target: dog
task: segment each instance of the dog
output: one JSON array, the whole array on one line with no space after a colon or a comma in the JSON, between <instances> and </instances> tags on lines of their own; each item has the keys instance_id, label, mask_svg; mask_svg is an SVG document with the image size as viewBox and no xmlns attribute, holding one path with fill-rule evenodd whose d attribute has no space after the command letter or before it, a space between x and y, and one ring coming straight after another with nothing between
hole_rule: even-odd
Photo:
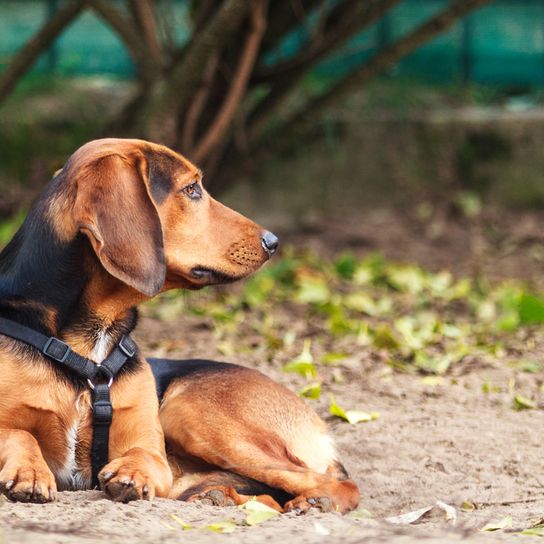
<instances>
[{"instance_id":1,"label":"dog","mask_svg":"<svg viewBox=\"0 0 544 544\"><path fill-rule=\"evenodd\" d=\"M138 304L168 289L194 289L237 281L254 272L275 253L279 240L271 233L213 199L202 186L202 172L187 159L163 146L135 139L99 139L81 146L56 174L32 208L20 229L0 255L0 317L49 341L42 351L2 331L0 338L0 489L10 500L42 503L56 500L57 490L89 489L93 486L90 454L93 443L93 418L99 417L92 390L99 385L66 367L59 354L53 361L51 342L96 368L116 349L123 349L125 364L106 386L113 410L104 462L97 481L108 498L123 502L164 496L189 501L202 500L218 505L241 504L253 496L279 511L305 512L310 508L347 512L358 505L359 491L342 466L322 420L293 393L255 370L231 364L197 360L181 361L145 360L138 351L128 352L119 344L136 326Z\"/></svg>"}]
</instances>

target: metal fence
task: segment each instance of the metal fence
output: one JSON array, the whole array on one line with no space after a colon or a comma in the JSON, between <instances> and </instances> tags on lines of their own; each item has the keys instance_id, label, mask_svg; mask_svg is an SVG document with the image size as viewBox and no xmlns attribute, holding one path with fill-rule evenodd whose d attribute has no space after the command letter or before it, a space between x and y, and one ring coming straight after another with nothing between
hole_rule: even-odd
<instances>
[{"instance_id":1,"label":"metal fence","mask_svg":"<svg viewBox=\"0 0 544 544\"><path fill-rule=\"evenodd\" d=\"M491 4L474 12L450 31L438 37L405 58L392 69L390 73L437 82L474 82L501 86L520 87L539 86L544 83L544 0L497 0ZM91 12L87 11L72 24L34 67L34 72L68 75L97 74L130 77L134 74L134 67L126 50L115 34ZM404 34L447 5L448 0L404 0L372 27L355 37L338 53L320 65L316 73L323 76L337 75L368 59L374 52ZM0 71L13 55L50 15L59 0L0 0ZM169 0L175 16L174 24L178 38L182 40L189 34L185 0ZM279 55L288 56L303 47L306 29L300 28L283 42Z\"/></svg>"}]
</instances>

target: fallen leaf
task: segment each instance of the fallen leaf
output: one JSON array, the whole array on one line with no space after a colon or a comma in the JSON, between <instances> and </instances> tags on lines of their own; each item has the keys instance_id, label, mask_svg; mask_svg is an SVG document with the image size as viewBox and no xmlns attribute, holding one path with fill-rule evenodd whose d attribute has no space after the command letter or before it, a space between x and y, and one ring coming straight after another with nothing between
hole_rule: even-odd
<instances>
[{"instance_id":1,"label":"fallen leaf","mask_svg":"<svg viewBox=\"0 0 544 544\"><path fill-rule=\"evenodd\" d=\"M523 535L524 535L544 537L544 527L536 527L532 528L529 528L524 530L519 533Z\"/></svg>"},{"instance_id":2,"label":"fallen leaf","mask_svg":"<svg viewBox=\"0 0 544 544\"><path fill-rule=\"evenodd\" d=\"M321 394L321 382L314 382L305 386L299 391L299 395L306 398L313 399L318 399Z\"/></svg>"},{"instance_id":3,"label":"fallen leaf","mask_svg":"<svg viewBox=\"0 0 544 544\"><path fill-rule=\"evenodd\" d=\"M345 410L338 405L335 400L333 395L330 395L331 401L329 410L331 414L335 416L343 419L351 424L355 424L361 422L366 422L378 419L380 414L377 412L371 412L369 413L357 410Z\"/></svg>"},{"instance_id":4,"label":"fallen leaf","mask_svg":"<svg viewBox=\"0 0 544 544\"><path fill-rule=\"evenodd\" d=\"M432 514L439 514L444 516L446 521L455 524L457 518L457 514L454 507L442 501L435 501L437 502L433 505L399 515L386 518L386 521L390 523L402 525L407 525L415 523Z\"/></svg>"},{"instance_id":5,"label":"fallen leaf","mask_svg":"<svg viewBox=\"0 0 544 544\"><path fill-rule=\"evenodd\" d=\"M294 372L308 379L317 377L317 369L313 362L313 357L310 350L311 346L311 340L305 340L304 342L303 349L299 356L284 365L282 369L285 372Z\"/></svg>"},{"instance_id":6,"label":"fallen leaf","mask_svg":"<svg viewBox=\"0 0 544 544\"><path fill-rule=\"evenodd\" d=\"M171 517L178 525L180 525L183 530L189 530L194 528L192 525L185 522L175 514L172 514Z\"/></svg>"},{"instance_id":7,"label":"fallen leaf","mask_svg":"<svg viewBox=\"0 0 544 544\"><path fill-rule=\"evenodd\" d=\"M264 522L274 517L278 516L281 513L256 499L251 499L239 507L248 512L248 514L245 521L247 525L253 526Z\"/></svg>"},{"instance_id":8,"label":"fallen leaf","mask_svg":"<svg viewBox=\"0 0 544 544\"><path fill-rule=\"evenodd\" d=\"M426 514L434 508L434 504L430 506L426 507L399 515L385 518L385 522L386 521L393 524L405 525L414 523L422 518Z\"/></svg>"},{"instance_id":9,"label":"fallen leaf","mask_svg":"<svg viewBox=\"0 0 544 544\"><path fill-rule=\"evenodd\" d=\"M355 519L368 519L373 517L370 511L367 510L363 508L360 508L360 509L352 511L347 515Z\"/></svg>"},{"instance_id":10,"label":"fallen leaf","mask_svg":"<svg viewBox=\"0 0 544 544\"><path fill-rule=\"evenodd\" d=\"M520 395L516 395L514 398L514 409L518 410L533 409L537 408L537 406L535 402L530 399L527 398Z\"/></svg>"},{"instance_id":11,"label":"fallen leaf","mask_svg":"<svg viewBox=\"0 0 544 544\"><path fill-rule=\"evenodd\" d=\"M210 524L201 529L207 530L218 533L231 533L235 531L237 527L236 523L227 520L221 521Z\"/></svg>"},{"instance_id":12,"label":"fallen leaf","mask_svg":"<svg viewBox=\"0 0 544 544\"><path fill-rule=\"evenodd\" d=\"M490 532L501 530L508 528L512 526L512 516L506 516L506 517L496 522L492 522L487 524L479 531Z\"/></svg>"}]
</instances>

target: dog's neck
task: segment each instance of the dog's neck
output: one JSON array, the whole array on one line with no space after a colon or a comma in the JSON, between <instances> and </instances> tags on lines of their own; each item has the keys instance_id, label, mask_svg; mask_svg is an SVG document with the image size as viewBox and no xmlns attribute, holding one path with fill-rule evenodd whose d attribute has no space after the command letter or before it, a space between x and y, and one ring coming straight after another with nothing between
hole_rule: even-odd
<instances>
[{"instance_id":1,"label":"dog's neck","mask_svg":"<svg viewBox=\"0 0 544 544\"><path fill-rule=\"evenodd\" d=\"M132 289L108 274L100 265L85 237L77 234L68 242L59 242L46 217L38 212L39 207L35 207L29 214L23 225L12 240L0 254L0 316L13 320L46 334L62 339L76 352L97 362L101 362L123 335L130 332L136 325L137 313L134 304L139 298Z\"/></svg>"}]
</instances>

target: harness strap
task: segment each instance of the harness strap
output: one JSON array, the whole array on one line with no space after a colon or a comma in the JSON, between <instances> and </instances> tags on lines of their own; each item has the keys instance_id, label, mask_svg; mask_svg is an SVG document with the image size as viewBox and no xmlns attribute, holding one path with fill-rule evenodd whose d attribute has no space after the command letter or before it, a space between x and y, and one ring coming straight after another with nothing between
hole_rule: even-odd
<instances>
[{"instance_id":1,"label":"harness strap","mask_svg":"<svg viewBox=\"0 0 544 544\"><path fill-rule=\"evenodd\" d=\"M0 333L30 345L41 351L46 356L62 364L70 369L83 378L91 380L95 379L99 371L97 365L73 351L69 346L62 341L54 337L49 337L39 332L15 322L0 317Z\"/></svg>"},{"instance_id":2,"label":"harness strap","mask_svg":"<svg viewBox=\"0 0 544 544\"><path fill-rule=\"evenodd\" d=\"M108 462L109 438L109 431L113 415L113 410L110 397L110 387L114 378L126 362L136 354L137 346L129 335L124 335L105 360L97 364L73 351L66 343L54 337L49 337L28 327L4 318L0 318L0 333L25 343L41 351L42 354L66 367L86 380L92 392L93 430L93 439L90 453L92 472L92 487L98 486L98 473ZM101 377L105 378L108 383L94 383Z\"/></svg>"},{"instance_id":3,"label":"harness strap","mask_svg":"<svg viewBox=\"0 0 544 544\"><path fill-rule=\"evenodd\" d=\"M90 454L91 458L92 474L92 488L97 487L99 483L98 478L98 474L103 467L108 463L109 443L109 429L112 421L113 411L110 396L110 385L109 384L98 384L94 385L93 394L93 437Z\"/></svg>"}]
</instances>

